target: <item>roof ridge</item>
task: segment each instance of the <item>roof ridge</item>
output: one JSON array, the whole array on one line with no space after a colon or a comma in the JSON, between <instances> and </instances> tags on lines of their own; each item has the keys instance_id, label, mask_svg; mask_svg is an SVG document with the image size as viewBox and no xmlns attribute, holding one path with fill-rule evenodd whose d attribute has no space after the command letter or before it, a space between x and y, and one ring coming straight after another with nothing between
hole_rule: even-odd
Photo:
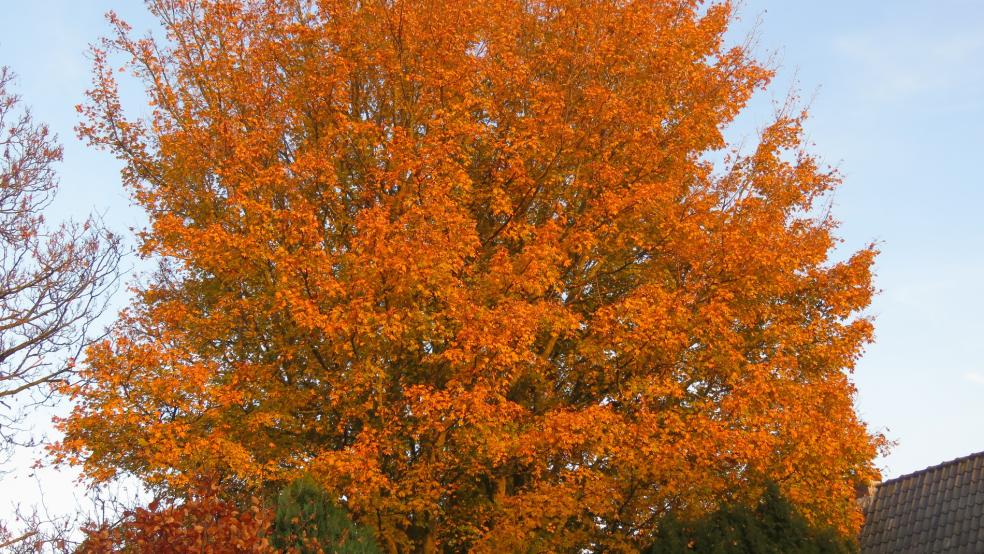
<instances>
[{"instance_id":1,"label":"roof ridge","mask_svg":"<svg viewBox=\"0 0 984 554\"><path fill-rule=\"evenodd\" d=\"M908 474L903 475L878 483L877 487L880 488L884 485L890 484L915 477L938 470L942 469L947 466L959 463L980 457L984 457L984 451L981 451L939 463Z\"/></svg>"}]
</instances>

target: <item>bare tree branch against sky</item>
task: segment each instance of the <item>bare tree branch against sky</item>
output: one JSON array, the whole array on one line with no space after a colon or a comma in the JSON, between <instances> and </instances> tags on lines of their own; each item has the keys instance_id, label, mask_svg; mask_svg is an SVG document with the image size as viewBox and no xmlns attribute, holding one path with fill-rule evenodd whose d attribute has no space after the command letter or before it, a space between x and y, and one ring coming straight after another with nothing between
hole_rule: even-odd
<instances>
[{"instance_id":1,"label":"bare tree branch against sky","mask_svg":"<svg viewBox=\"0 0 984 554\"><path fill-rule=\"evenodd\" d=\"M74 363L91 336L91 324L102 315L115 285L121 252L119 240L92 218L80 223L63 223L54 227L45 221L44 210L52 202L58 183L55 164L61 159L62 150L45 125L36 121L18 97L9 89L14 76L7 68L0 68L0 448L8 448L29 440L20 427L31 407L51 401L58 385L71 379Z\"/></svg>"}]
</instances>

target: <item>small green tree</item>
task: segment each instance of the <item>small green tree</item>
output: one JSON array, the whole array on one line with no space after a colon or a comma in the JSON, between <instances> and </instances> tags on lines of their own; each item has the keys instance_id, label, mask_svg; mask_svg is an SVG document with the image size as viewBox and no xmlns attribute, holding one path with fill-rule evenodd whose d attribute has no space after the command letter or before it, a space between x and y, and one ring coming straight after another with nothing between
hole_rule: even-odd
<instances>
[{"instance_id":1,"label":"small green tree","mask_svg":"<svg viewBox=\"0 0 984 554\"><path fill-rule=\"evenodd\" d=\"M832 529L811 525L780 492L777 486L770 484L758 505L754 507L738 504L727 505L699 520L685 525L671 515L666 518L661 525L655 542L649 550L650 554L851 554L858 553L858 546L848 537L843 537Z\"/></svg>"},{"instance_id":2,"label":"small green tree","mask_svg":"<svg viewBox=\"0 0 984 554\"><path fill-rule=\"evenodd\" d=\"M689 547L690 538L688 532L674 514L670 512L662 521L658 530L656 540L650 549L648 554L677 554L690 552Z\"/></svg>"},{"instance_id":3,"label":"small green tree","mask_svg":"<svg viewBox=\"0 0 984 554\"><path fill-rule=\"evenodd\" d=\"M376 554L380 552L371 531L352 522L343 508L339 507L327 493L308 475L289 484L279 495L274 523L273 542L276 547L287 552L302 554Z\"/></svg>"}]
</instances>

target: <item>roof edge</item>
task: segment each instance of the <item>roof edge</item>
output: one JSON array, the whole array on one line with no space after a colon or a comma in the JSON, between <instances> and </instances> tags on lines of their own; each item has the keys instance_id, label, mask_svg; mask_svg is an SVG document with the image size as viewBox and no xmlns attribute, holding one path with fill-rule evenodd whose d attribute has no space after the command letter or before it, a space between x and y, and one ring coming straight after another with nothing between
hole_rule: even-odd
<instances>
[{"instance_id":1,"label":"roof edge","mask_svg":"<svg viewBox=\"0 0 984 554\"><path fill-rule=\"evenodd\" d=\"M915 477L927 473L969 460L981 457L984 457L984 451L981 451L950 460L907 474L902 475L882 482L877 485L878 488L890 484Z\"/></svg>"}]
</instances>

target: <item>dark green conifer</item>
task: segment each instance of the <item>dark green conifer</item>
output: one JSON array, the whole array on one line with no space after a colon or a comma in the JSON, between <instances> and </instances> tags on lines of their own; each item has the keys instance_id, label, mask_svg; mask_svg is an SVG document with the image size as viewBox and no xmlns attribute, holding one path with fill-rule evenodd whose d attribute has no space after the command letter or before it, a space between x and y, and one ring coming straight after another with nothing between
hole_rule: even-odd
<instances>
[{"instance_id":1,"label":"dark green conifer","mask_svg":"<svg viewBox=\"0 0 984 554\"><path fill-rule=\"evenodd\" d=\"M371 531L352 522L345 510L336 504L333 500L312 478L305 476L288 485L279 495L274 523L273 544L284 551L301 554L379 554L379 550Z\"/></svg>"},{"instance_id":2,"label":"dark green conifer","mask_svg":"<svg viewBox=\"0 0 984 554\"><path fill-rule=\"evenodd\" d=\"M649 554L857 554L858 548L854 540L839 535L832 529L811 525L780 492L777 486L770 484L759 503L753 507L737 504L729 504L699 520L683 524L671 515L664 518Z\"/></svg>"}]
</instances>

